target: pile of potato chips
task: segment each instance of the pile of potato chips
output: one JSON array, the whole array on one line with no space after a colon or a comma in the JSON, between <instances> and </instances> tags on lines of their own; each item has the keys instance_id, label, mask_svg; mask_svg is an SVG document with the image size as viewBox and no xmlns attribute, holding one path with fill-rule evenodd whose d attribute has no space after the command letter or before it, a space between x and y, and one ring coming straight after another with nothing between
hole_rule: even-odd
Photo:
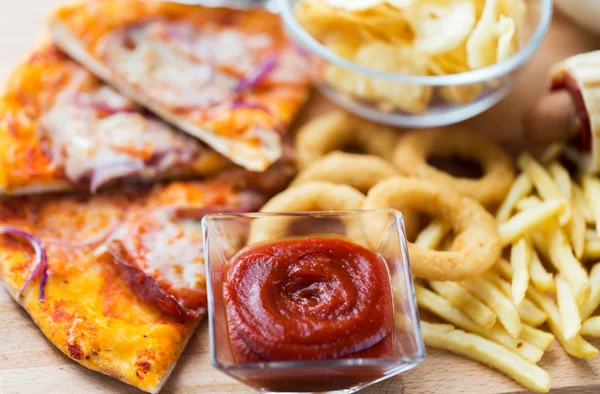
<instances>
[{"instance_id":1,"label":"pile of potato chips","mask_svg":"<svg viewBox=\"0 0 600 394\"><path fill-rule=\"evenodd\" d=\"M297 3L295 11L298 19L308 32L337 54L366 68L394 74L417 75L440 75L460 73L488 66L508 58L518 50L522 27L525 19L526 7L524 0L302 0ZM324 80L342 92L378 103L381 109L390 111L398 109L415 114L426 112L434 92L432 87L407 84L366 76L330 63L325 67ZM450 103L467 103L475 99L484 88L481 84L441 87L437 94Z\"/></svg>"}]
</instances>

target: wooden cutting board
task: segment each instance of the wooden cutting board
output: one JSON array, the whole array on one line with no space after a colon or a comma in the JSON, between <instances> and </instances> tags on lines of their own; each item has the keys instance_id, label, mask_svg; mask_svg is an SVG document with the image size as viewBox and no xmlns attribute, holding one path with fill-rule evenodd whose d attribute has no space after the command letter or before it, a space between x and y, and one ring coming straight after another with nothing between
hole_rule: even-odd
<instances>
[{"instance_id":1,"label":"wooden cutting board","mask_svg":"<svg viewBox=\"0 0 600 394\"><path fill-rule=\"evenodd\" d=\"M48 342L24 311L15 303L4 289L0 287L0 394L15 393L142 393L140 391L103 375L90 371L67 358ZM467 122L470 126L496 139L515 152L523 148L520 136L520 117L523 110L545 89L547 68L554 62L567 56L600 48L600 39L584 32L557 14L549 34L532 63L524 70L514 90L507 99L486 113ZM522 393L528 392L508 378L484 366L466 359L433 349L428 349L428 355L424 364L400 376L366 389L364 393ZM0 78L4 80L16 63L31 47L43 29L45 15L60 1L54 0L21 0L17 2L2 1L0 8ZM248 389L211 368L208 355L207 327L205 322L200 327L187 348L162 393L249 393ZM569 358L556 342L546 353L539 365L548 370L552 378L553 393L600 393L600 358L588 361ZM321 97L315 96L300 118L298 124L332 107Z\"/></svg>"}]
</instances>

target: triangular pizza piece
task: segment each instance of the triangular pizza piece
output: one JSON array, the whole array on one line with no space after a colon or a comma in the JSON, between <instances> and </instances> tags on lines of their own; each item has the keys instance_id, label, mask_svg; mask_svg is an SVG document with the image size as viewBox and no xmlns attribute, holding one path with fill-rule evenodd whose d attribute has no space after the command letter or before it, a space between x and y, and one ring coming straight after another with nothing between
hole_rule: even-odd
<instances>
[{"instance_id":1,"label":"triangular pizza piece","mask_svg":"<svg viewBox=\"0 0 600 394\"><path fill-rule=\"evenodd\" d=\"M201 182L176 182L142 190L130 188L101 192L95 195L80 194L5 198L0 201L0 276L6 289L28 313L47 338L67 356L88 368L108 375L148 392L158 392L173 369L186 344L206 310L205 276L200 218L205 213L217 211L257 210L264 201L263 195L254 188L241 187L235 182L220 180Z\"/></svg>"},{"instance_id":2,"label":"triangular pizza piece","mask_svg":"<svg viewBox=\"0 0 600 394\"><path fill-rule=\"evenodd\" d=\"M208 176L228 167L233 167L233 163L207 146L154 116L121 95L62 53L52 44L46 40L14 71L0 100L0 194L23 194L87 188L93 192L105 185L125 180L150 180L192 176Z\"/></svg>"},{"instance_id":3,"label":"triangular pizza piece","mask_svg":"<svg viewBox=\"0 0 600 394\"><path fill-rule=\"evenodd\" d=\"M169 122L201 140L236 163L251 171L263 171L282 156L282 138L289 124L307 97L310 84L310 66L307 55L292 43L285 35L278 16L262 10L237 10L222 8L210 8L155 1L133 0L104 0L82 2L60 8L50 19L50 29L54 42L71 56L119 91Z\"/></svg>"}]
</instances>

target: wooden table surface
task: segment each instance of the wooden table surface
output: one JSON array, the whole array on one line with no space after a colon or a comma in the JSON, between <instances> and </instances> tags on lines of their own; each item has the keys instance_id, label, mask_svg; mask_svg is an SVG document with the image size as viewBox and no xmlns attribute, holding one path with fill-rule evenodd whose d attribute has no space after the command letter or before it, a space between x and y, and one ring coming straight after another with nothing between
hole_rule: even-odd
<instances>
[{"instance_id":1,"label":"wooden table surface","mask_svg":"<svg viewBox=\"0 0 600 394\"><path fill-rule=\"evenodd\" d=\"M0 287L0 393L141 393L140 391L110 378L88 370L71 361L49 343L21 308L15 303L4 289ZM582 31L559 15L555 15L551 30L540 51L522 73L513 92L505 100L489 111L467 122L471 126L501 142L511 151L522 149L520 118L522 111L545 89L548 67L554 62L570 55L600 48L600 39ZM426 362L415 369L364 391L364 393L521 393L526 391L505 376L475 362L430 348ZM0 79L5 80L17 62L31 47L39 35L43 33L45 16L60 0L24 0L14 1L2 0L0 7ZM209 364L206 324L203 324L191 341L162 393L245 393L249 391L239 384L212 369ZM558 345L554 343L539 364L551 373L553 393L600 393L600 359L585 361L573 359L567 356ZM323 98L315 96L301 118L306 119L331 107Z\"/></svg>"}]
</instances>

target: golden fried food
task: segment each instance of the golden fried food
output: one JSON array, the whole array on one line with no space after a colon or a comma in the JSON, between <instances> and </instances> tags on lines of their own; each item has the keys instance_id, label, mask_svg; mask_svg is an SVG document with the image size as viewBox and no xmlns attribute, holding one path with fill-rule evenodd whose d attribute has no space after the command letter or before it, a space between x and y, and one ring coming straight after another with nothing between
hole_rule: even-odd
<instances>
[{"instance_id":1,"label":"golden fried food","mask_svg":"<svg viewBox=\"0 0 600 394\"><path fill-rule=\"evenodd\" d=\"M301 171L292 183L292 187L309 182L318 181L330 182L340 184L348 185L358 190L363 193L367 193L369 189L382 180L399 175L398 171L391 163L376 155L368 155L356 154L334 151L313 162L310 166ZM403 210L406 235L409 240L415 239L421 227L421 219L419 214L415 211Z\"/></svg>"},{"instance_id":2,"label":"golden fried food","mask_svg":"<svg viewBox=\"0 0 600 394\"><path fill-rule=\"evenodd\" d=\"M377 155L387 160L391 159L398 135L391 129L356 118L342 111L334 111L312 120L300 129L296 138L296 155L298 168L302 170L306 168L319 158L332 151L348 149L357 150L370 154Z\"/></svg>"},{"instance_id":3,"label":"golden fried food","mask_svg":"<svg viewBox=\"0 0 600 394\"><path fill-rule=\"evenodd\" d=\"M454 0L450 1L428 0L377 1L301 0L295 4L295 16L303 27L329 50L361 67L380 72L399 75L422 76L455 74L486 67L504 60L516 53L519 48L526 8L525 0ZM480 83L457 86L441 86L437 93L431 86L411 84L376 77L328 62L323 68L323 79L334 88L348 95L373 102L383 111L401 110L410 114L426 113L434 97L452 103L466 104L480 97L484 86Z\"/></svg>"},{"instance_id":4,"label":"golden fried food","mask_svg":"<svg viewBox=\"0 0 600 394\"><path fill-rule=\"evenodd\" d=\"M509 191L514 178L514 170L509 156L500 146L476 133L457 127L442 128L425 130L416 130L408 133L399 138L394 154L393 160L398 169L405 175L425 179L440 184L457 191L464 196L470 197L487 206L501 202ZM455 177L432 166L427 161L432 158L458 158L476 161L481 167L484 174L480 179L461 178Z\"/></svg>"},{"instance_id":5,"label":"golden fried food","mask_svg":"<svg viewBox=\"0 0 600 394\"><path fill-rule=\"evenodd\" d=\"M495 219L477 202L462 196L453 190L424 180L396 177L386 180L376 185L369 191L363 207L367 209L390 207L400 210L414 210L426 213L451 224L455 237L450 251L438 251L421 248L412 243L408 244L413 274L417 277L433 280L459 280L480 274L493 265L500 256L501 247ZM372 228L367 231L367 236L374 236L381 232L377 223L372 223Z\"/></svg>"},{"instance_id":6,"label":"golden fried food","mask_svg":"<svg viewBox=\"0 0 600 394\"><path fill-rule=\"evenodd\" d=\"M398 176L400 174L391 163L378 156L346 153L337 151L329 153L317 160L300 172L298 176L293 180L292 186L313 181L326 181L338 184L345 184L353 187L364 193L368 192L369 189L381 181L394 176Z\"/></svg>"},{"instance_id":7,"label":"golden fried food","mask_svg":"<svg viewBox=\"0 0 600 394\"><path fill-rule=\"evenodd\" d=\"M292 187L276 195L263 206L260 212L295 212L318 211L348 211L361 209L365 198L363 194L350 186L326 182L319 182L315 181ZM251 227L248 244L252 244L280 238L292 224L293 220L287 217L266 217L254 221ZM340 220L343 224L341 233L355 242L365 244L361 222L349 220Z\"/></svg>"}]
</instances>

